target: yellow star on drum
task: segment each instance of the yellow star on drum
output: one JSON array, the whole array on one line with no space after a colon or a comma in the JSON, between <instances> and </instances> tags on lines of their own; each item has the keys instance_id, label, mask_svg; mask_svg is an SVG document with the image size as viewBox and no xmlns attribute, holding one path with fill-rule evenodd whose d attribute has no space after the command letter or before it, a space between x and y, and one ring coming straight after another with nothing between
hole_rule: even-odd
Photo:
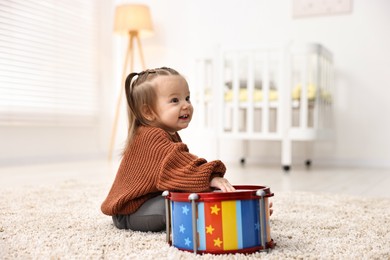
<instances>
[{"instance_id":1,"label":"yellow star on drum","mask_svg":"<svg viewBox=\"0 0 390 260\"><path fill-rule=\"evenodd\" d=\"M206 233L211 234L212 234L215 229L211 226L213 225L210 225L206 227Z\"/></svg>"},{"instance_id":2,"label":"yellow star on drum","mask_svg":"<svg viewBox=\"0 0 390 260\"><path fill-rule=\"evenodd\" d=\"M214 239L214 246L221 247L222 242L219 237L216 239Z\"/></svg>"},{"instance_id":3,"label":"yellow star on drum","mask_svg":"<svg viewBox=\"0 0 390 260\"><path fill-rule=\"evenodd\" d=\"M218 215L218 214L220 210L221 209L217 207L219 206L215 205L209 208L211 208L211 214L215 214Z\"/></svg>"}]
</instances>

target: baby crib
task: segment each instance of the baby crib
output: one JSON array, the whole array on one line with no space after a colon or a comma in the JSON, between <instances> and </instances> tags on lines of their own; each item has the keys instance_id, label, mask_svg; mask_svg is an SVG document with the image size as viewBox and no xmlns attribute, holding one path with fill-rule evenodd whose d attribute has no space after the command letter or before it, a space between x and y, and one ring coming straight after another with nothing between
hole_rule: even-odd
<instances>
[{"instance_id":1,"label":"baby crib","mask_svg":"<svg viewBox=\"0 0 390 260\"><path fill-rule=\"evenodd\" d=\"M281 163L284 170L289 172L292 161L292 141L307 141L307 143L330 136L332 128L332 106L333 62L332 53L320 44L307 44L303 46L294 46L290 44L271 44L260 46L232 47L221 47L216 58L204 58L196 60L195 95L195 101L200 125L216 131L218 140L226 138L232 138L242 140L247 147L249 140L281 141ZM245 163L246 154L240 158L241 163ZM311 165L311 159L306 157L306 165Z\"/></svg>"}]
</instances>

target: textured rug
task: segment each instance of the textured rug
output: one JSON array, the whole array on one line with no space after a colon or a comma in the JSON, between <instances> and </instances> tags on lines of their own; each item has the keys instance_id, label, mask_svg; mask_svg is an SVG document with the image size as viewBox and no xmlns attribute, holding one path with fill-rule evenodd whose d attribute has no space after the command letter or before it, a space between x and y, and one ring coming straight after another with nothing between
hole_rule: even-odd
<instances>
[{"instance_id":1,"label":"textured rug","mask_svg":"<svg viewBox=\"0 0 390 260\"><path fill-rule=\"evenodd\" d=\"M111 219L100 212L100 204L107 192L107 186L76 181L67 181L55 186L45 186L12 190L5 187L1 188L0 205L0 259L193 259L308 259L390 259L390 200L341 196L325 194L290 192L278 192L272 199L274 206L274 213L271 219L271 235L278 246L270 252L259 252L247 255L240 254L222 255L196 255L169 246L165 241L165 233L146 233L118 230L111 224Z\"/></svg>"}]
</instances>

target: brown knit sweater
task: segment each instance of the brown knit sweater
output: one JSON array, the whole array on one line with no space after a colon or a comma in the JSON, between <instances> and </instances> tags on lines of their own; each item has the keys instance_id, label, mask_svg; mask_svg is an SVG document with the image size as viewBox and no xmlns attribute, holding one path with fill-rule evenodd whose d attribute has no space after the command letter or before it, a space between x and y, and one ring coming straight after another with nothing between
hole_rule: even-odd
<instances>
[{"instance_id":1,"label":"brown knit sweater","mask_svg":"<svg viewBox=\"0 0 390 260\"><path fill-rule=\"evenodd\" d=\"M157 195L160 195L163 190L175 191L198 192L210 190L210 181L211 175L223 176L226 170L225 165L220 161L213 161L209 162L190 153L186 145L182 143L179 135L172 136L160 128L150 127L140 127L130 146L125 152L115 179L107 197L101 206L102 212L107 215L111 215L121 214L125 215L133 213L147 200Z\"/></svg>"}]
</instances>

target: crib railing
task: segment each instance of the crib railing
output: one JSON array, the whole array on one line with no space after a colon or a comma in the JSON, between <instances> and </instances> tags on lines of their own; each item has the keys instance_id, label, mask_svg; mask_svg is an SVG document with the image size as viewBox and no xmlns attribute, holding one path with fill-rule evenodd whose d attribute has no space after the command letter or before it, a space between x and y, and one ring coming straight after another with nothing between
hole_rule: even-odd
<instances>
[{"instance_id":1,"label":"crib railing","mask_svg":"<svg viewBox=\"0 0 390 260\"><path fill-rule=\"evenodd\" d=\"M319 44L310 44L299 47L281 44L260 46L220 48L218 56L213 59L200 59L197 63L198 92L196 94L197 109L199 114L200 124L217 131L218 137L222 138L226 137L247 140L280 140L282 144L282 165L291 165L291 141L310 141L323 137L322 131L328 132L332 127L332 110L333 60L331 52Z\"/></svg>"},{"instance_id":2,"label":"crib railing","mask_svg":"<svg viewBox=\"0 0 390 260\"><path fill-rule=\"evenodd\" d=\"M283 123L283 109L279 109L282 103L281 99L270 100L271 84L278 87L282 85L284 66L283 62L284 49L277 46L261 46L263 47L249 48L244 50L231 48L221 50L218 67L218 78L217 89L219 105L219 112L218 118L220 119L218 130L220 135L229 135L229 137L235 137L249 139L281 139L281 127L274 127L271 132L270 123L271 113L276 114L276 126L278 126ZM226 91L232 91L232 100L226 100ZM261 92L262 98L260 99L255 97L255 91ZM232 82L230 89L227 89L226 82ZM246 92L242 101L242 91ZM269 67L272 62L276 68ZM240 121L244 122L245 126L243 128ZM279 89L283 91L284 87Z\"/></svg>"}]
</instances>

